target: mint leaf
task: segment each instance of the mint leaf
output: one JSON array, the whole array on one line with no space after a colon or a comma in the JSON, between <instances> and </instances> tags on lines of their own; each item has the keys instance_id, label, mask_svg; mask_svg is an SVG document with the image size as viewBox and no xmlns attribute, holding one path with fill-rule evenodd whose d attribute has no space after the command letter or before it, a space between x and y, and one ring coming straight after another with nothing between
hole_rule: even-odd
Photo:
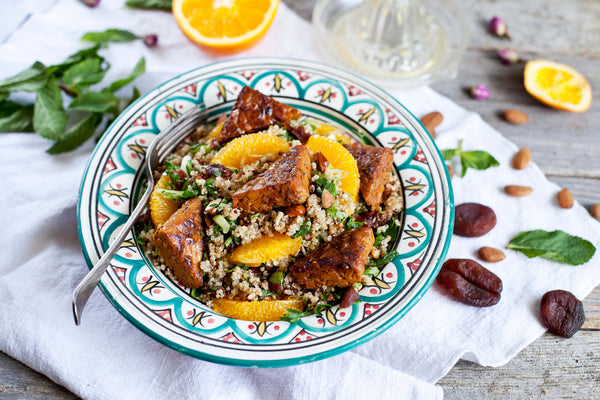
<instances>
[{"instance_id":1,"label":"mint leaf","mask_svg":"<svg viewBox=\"0 0 600 400\"><path fill-rule=\"evenodd\" d=\"M167 11L171 11L172 7L172 0L127 0L125 4L127 7L149 9L158 9Z\"/></svg>"},{"instance_id":2,"label":"mint leaf","mask_svg":"<svg viewBox=\"0 0 600 400\"><path fill-rule=\"evenodd\" d=\"M58 83L54 77L49 77L47 83L38 91L34 106L33 123L35 131L41 136L53 140L61 140L68 118L63 108L63 101L61 92Z\"/></svg>"},{"instance_id":3,"label":"mint leaf","mask_svg":"<svg viewBox=\"0 0 600 400\"><path fill-rule=\"evenodd\" d=\"M133 89L132 96L128 102L125 107L126 108L135 102L140 96L141 95L137 87L134 87Z\"/></svg>"},{"instance_id":4,"label":"mint leaf","mask_svg":"<svg viewBox=\"0 0 600 400\"><path fill-rule=\"evenodd\" d=\"M119 89L125 86L144 73L145 73L145 59L142 57L135 66L131 73L129 77L115 81L115 82L111 83L109 87L105 90L113 93Z\"/></svg>"},{"instance_id":5,"label":"mint leaf","mask_svg":"<svg viewBox=\"0 0 600 400\"><path fill-rule=\"evenodd\" d=\"M458 147L459 148L442 150L441 153L445 161L449 161L456 157L459 157L461 164L461 177L464 177L468 168L482 170L499 165L499 162L490 154L484 151L479 150L471 151L463 151L462 147L463 141L461 140Z\"/></svg>"},{"instance_id":6,"label":"mint leaf","mask_svg":"<svg viewBox=\"0 0 600 400\"><path fill-rule=\"evenodd\" d=\"M47 69L49 74L53 75L58 78L62 77L65 71L72 66L86 59L91 58L98 58L101 62L104 61L104 58L98 55L98 50L100 49L100 45L97 44L93 46L79 51L67 57L67 59L60 64L49 66Z\"/></svg>"},{"instance_id":7,"label":"mint leaf","mask_svg":"<svg viewBox=\"0 0 600 400\"><path fill-rule=\"evenodd\" d=\"M0 102L0 132L29 132L33 131L33 105L23 105L13 102L6 102Z\"/></svg>"},{"instance_id":8,"label":"mint leaf","mask_svg":"<svg viewBox=\"0 0 600 400\"><path fill-rule=\"evenodd\" d=\"M114 113L118 113L118 110L120 102L119 98L109 92L96 92L90 91L82 94L75 98L69 106L70 109L84 111L106 113L104 112Z\"/></svg>"},{"instance_id":9,"label":"mint leaf","mask_svg":"<svg viewBox=\"0 0 600 400\"><path fill-rule=\"evenodd\" d=\"M46 85L48 78L47 68L41 63L36 61L32 66L16 75L6 79L0 82L0 91L4 92L19 91L25 91L34 92L39 90Z\"/></svg>"},{"instance_id":10,"label":"mint leaf","mask_svg":"<svg viewBox=\"0 0 600 400\"><path fill-rule=\"evenodd\" d=\"M548 260L564 264L573 265L580 265L590 260L594 254L596 249L593 244L586 240L579 237L573 236L559 230L549 232L542 230L533 230L519 233L508 243L507 248L519 251L531 258L539 256Z\"/></svg>"},{"instance_id":11,"label":"mint leaf","mask_svg":"<svg viewBox=\"0 0 600 400\"><path fill-rule=\"evenodd\" d=\"M94 133L96 128L100 123L102 119L102 114L98 113L93 113L84 119L67 131L63 138L47 150L47 153L52 154L57 154L73 150L78 147L91 137Z\"/></svg>"},{"instance_id":12,"label":"mint leaf","mask_svg":"<svg viewBox=\"0 0 600 400\"><path fill-rule=\"evenodd\" d=\"M8 91L0 91L0 102L2 102L8 98L10 94Z\"/></svg>"},{"instance_id":13,"label":"mint leaf","mask_svg":"<svg viewBox=\"0 0 600 400\"><path fill-rule=\"evenodd\" d=\"M85 59L73 65L66 70L62 78L62 82L68 87L78 92L83 88L99 82L103 79L107 70L102 68L102 59L96 57Z\"/></svg>"},{"instance_id":14,"label":"mint leaf","mask_svg":"<svg viewBox=\"0 0 600 400\"><path fill-rule=\"evenodd\" d=\"M471 168L479 170L484 170L491 167L498 166L499 162L490 154L484 151L465 151L460 153L461 167L462 165L461 177L464 177L467 169Z\"/></svg>"},{"instance_id":15,"label":"mint leaf","mask_svg":"<svg viewBox=\"0 0 600 400\"><path fill-rule=\"evenodd\" d=\"M92 42L101 44L105 44L111 42L130 42L138 39L138 36L126 30L116 29L109 29L102 32L89 32L83 35L80 40L83 41Z\"/></svg>"}]
</instances>

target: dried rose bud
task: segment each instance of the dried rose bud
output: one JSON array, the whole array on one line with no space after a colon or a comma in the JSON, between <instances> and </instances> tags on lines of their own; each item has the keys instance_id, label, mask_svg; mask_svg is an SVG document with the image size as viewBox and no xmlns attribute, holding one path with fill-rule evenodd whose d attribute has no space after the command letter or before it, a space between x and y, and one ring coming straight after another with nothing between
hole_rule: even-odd
<instances>
[{"instance_id":1,"label":"dried rose bud","mask_svg":"<svg viewBox=\"0 0 600 400\"><path fill-rule=\"evenodd\" d=\"M82 3L87 6L91 8L93 8L98 6L101 0L81 0Z\"/></svg>"},{"instance_id":2,"label":"dried rose bud","mask_svg":"<svg viewBox=\"0 0 600 400\"><path fill-rule=\"evenodd\" d=\"M490 92L488 88L484 85L480 84L470 89L470 93L473 98L477 100L481 100L486 99L490 97Z\"/></svg>"},{"instance_id":3,"label":"dried rose bud","mask_svg":"<svg viewBox=\"0 0 600 400\"><path fill-rule=\"evenodd\" d=\"M155 34L148 34L143 37L143 41L146 46L149 47L153 47L157 46L158 42L158 36Z\"/></svg>"},{"instance_id":4,"label":"dried rose bud","mask_svg":"<svg viewBox=\"0 0 600 400\"><path fill-rule=\"evenodd\" d=\"M500 18L495 16L490 20L489 27L489 32L494 35L500 37L508 39L510 39L510 38L507 32L507 26L505 22Z\"/></svg>"},{"instance_id":5,"label":"dried rose bud","mask_svg":"<svg viewBox=\"0 0 600 400\"><path fill-rule=\"evenodd\" d=\"M499 58L504 64L509 65L516 63L520 61L518 54L513 50L507 49L502 49L497 51L497 54Z\"/></svg>"}]
</instances>

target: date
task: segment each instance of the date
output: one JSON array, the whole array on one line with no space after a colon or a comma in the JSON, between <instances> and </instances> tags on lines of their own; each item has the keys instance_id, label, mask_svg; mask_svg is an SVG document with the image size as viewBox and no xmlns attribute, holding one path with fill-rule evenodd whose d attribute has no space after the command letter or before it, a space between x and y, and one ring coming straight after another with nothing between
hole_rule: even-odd
<instances>
[{"instance_id":1,"label":"date","mask_svg":"<svg viewBox=\"0 0 600 400\"><path fill-rule=\"evenodd\" d=\"M581 328L585 320L585 315L582 302L575 297L572 293L564 290L553 290L544 294L541 300L540 307L542 322L549 332L561 337L570 338Z\"/></svg>"},{"instance_id":2,"label":"date","mask_svg":"<svg viewBox=\"0 0 600 400\"><path fill-rule=\"evenodd\" d=\"M467 259L448 259L443 265L436 279L437 285L452 298L463 303L479 307L486 307L494 305L498 303L502 289L502 282L499 277L473 260Z\"/></svg>"},{"instance_id":3,"label":"date","mask_svg":"<svg viewBox=\"0 0 600 400\"><path fill-rule=\"evenodd\" d=\"M481 204L475 203L463 203L455 207L455 217L454 234L466 237L479 237L484 235L494 228L497 220L494 212L491 208Z\"/></svg>"}]
</instances>

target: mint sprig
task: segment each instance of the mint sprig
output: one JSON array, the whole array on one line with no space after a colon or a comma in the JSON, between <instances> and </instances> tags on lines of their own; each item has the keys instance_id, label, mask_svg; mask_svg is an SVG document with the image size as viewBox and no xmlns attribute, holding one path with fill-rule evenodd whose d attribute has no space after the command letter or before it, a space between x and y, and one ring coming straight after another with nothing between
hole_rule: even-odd
<instances>
[{"instance_id":1,"label":"mint sprig","mask_svg":"<svg viewBox=\"0 0 600 400\"><path fill-rule=\"evenodd\" d=\"M46 66L38 61L23 71L0 82L0 132L27 132L34 131L41 136L55 142L47 152L53 154L73 150L93 136L103 121L112 121L120 113L122 100L114 94L145 72L145 60L141 57L128 77L114 81L103 89L89 90L94 85L101 84L110 66L98 52L112 42L126 42L142 38L130 32L117 29L110 29L103 32L91 32L84 35L82 40L96 43L91 47L81 50L69 56L60 64ZM21 104L10 100L11 93L22 91L36 93L34 104ZM125 107L137 99L141 93L134 87L132 98L126 103ZM65 110L64 103L65 97L72 99Z\"/></svg>"},{"instance_id":2,"label":"mint sprig","mask_svg":"<svg viewBox=\"0 0 600 400\"><path fill-rule=\"evenodd\" d=\"M479 150L469 151L465 151L462 149L463 141L461 140L458 147L459 148L442 150L442 156L446 161L450 161L456 157L460 158L461 168L461 177L464 177L468 168L483 170L500 165L498 161L490 154L484 151Z\"/></svg>"},{"instance_id":3,"label":"mint sprig","mask_svg":"<svg viewBox=\"0 0 600 400\"><path fill-rule=\"evenodd\" d=\"M579 237L570 235L562 231L558 230L550 232L542 230L522 231L512 239L506 247L524 253L528 258L541 257L554 262L570 265L580 265L585 263L592 258L596 250L595 246L590 242Z\"/></svg>"}]
</instances>

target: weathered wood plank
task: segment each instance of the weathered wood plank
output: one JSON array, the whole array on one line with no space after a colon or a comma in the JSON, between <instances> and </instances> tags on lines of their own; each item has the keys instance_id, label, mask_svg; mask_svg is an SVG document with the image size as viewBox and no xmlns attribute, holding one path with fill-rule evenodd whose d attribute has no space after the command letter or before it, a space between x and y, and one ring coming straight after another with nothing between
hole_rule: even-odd
<instances>
[{"instance_id":1,"label":"weathered wood plank","mask_svg":"<svg viewBox=\"0 0 600 400\"><path fill-rule=\"evenodd\" d=\"M600 353L596 351L600 346L600 335L596 332L580 331L572 339L563 339L547 334L526 348L507 365L497 368L482 367L477 364L461 361L439 383L444 389L445 399L478 399L497 400L550 398L591 399L600 398Z\"/></svg>"},{"instance_id":2,"label":"weathered wood plank","mask_svg":"<svg viewBox=\"0 0 600 400\"><path fill-rule=\"evenodd\" d=\"M44 400L49 399L68 400L77 399L76 396L63 387L53 382L43 375L35 371L18 361L10 357L4 353L0 351L0 399L6 400L19 399Z\"/></svg>"}]
</instances>

